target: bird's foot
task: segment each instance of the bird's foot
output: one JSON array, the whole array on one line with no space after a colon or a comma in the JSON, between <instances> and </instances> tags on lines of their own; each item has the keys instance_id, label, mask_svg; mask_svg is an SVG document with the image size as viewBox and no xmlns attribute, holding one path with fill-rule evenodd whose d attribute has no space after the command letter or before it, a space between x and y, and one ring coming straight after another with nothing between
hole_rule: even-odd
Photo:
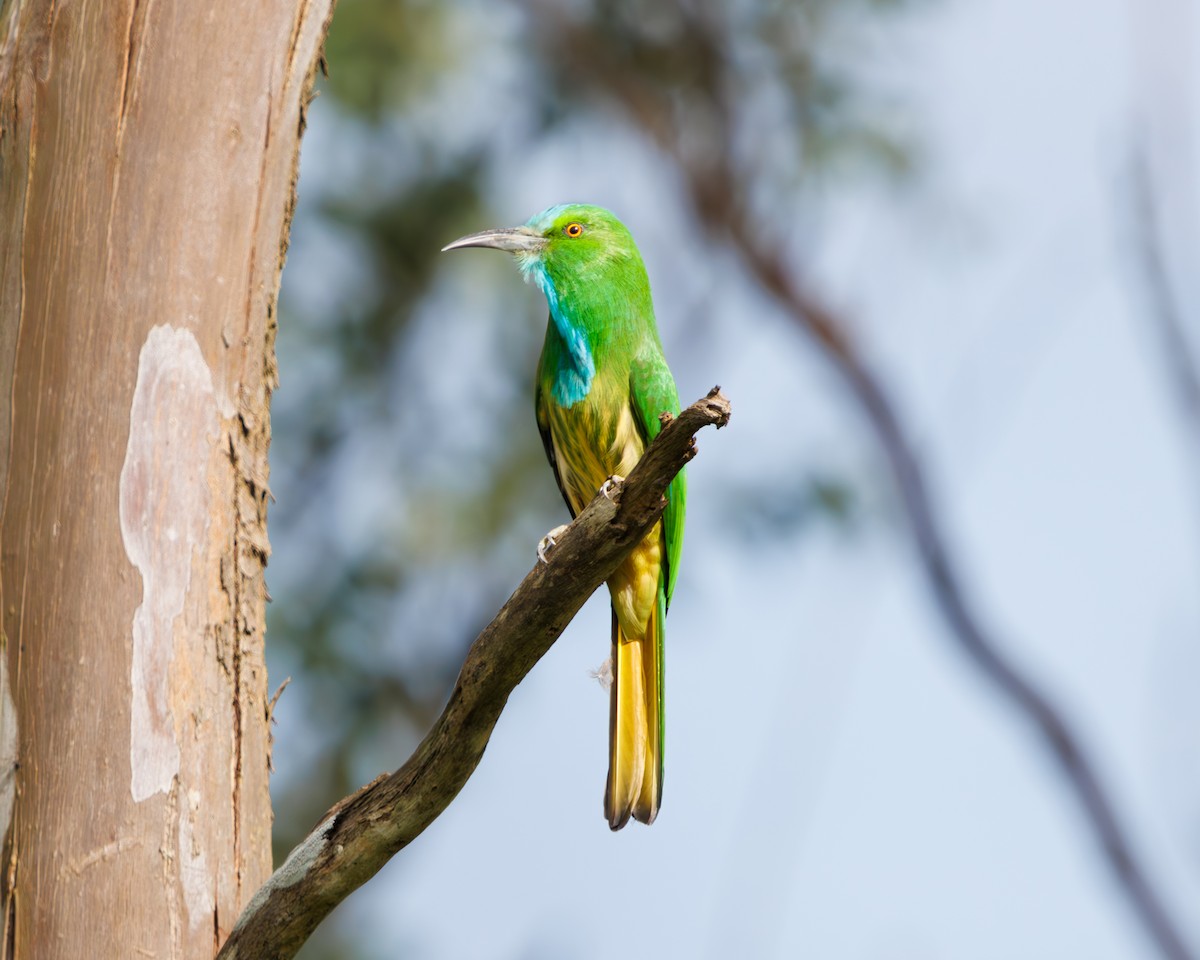
<instances>
[{"instance_id":1,"label":"bird's foot","mask_svg":"<svg viewBox=\"0 0 1200 960\"><path fill-rule=\"evenodd\" d=\"M537 554L538 558L541 563L548 563L547 555L547 551L557 543L557 539L563 535L569 527L565 524L556 527L547 533L539 542L537 549Z\"/></svg>"},{"instance_id":2,"label":"bird's foot","mask_svg":"<svg viewBox=\"0 0 1200 960\"><path fill-rule=\"evenodd\" d=\"M615 474L608 477L604 482L599 489L599 493L607 499L611 501L613 498L612 494L624 481L624 477Z\"/></svg>"}]
</instances>

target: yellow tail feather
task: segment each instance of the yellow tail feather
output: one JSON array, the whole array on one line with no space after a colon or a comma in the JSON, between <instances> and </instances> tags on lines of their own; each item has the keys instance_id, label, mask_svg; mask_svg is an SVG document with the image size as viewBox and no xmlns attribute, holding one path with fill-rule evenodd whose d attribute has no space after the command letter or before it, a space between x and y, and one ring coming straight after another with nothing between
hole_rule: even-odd
<instances>
[{"instance_id":1,"label":"yellow tail feather","mask_svg":"<svg viewBox=\"0 0 1200 960\"><path fill-rule=\"evenodd\" d=\"M613 831L623 827L630 817L647 824L652 823L657 813L661 794L660 772L659 689L659 673L657 633L657 612L651 616L643 639L631 639L626 636L613 612L613 681L610 694L610 766L605 798L605 814Z\"/></svg>"}]
</instances>

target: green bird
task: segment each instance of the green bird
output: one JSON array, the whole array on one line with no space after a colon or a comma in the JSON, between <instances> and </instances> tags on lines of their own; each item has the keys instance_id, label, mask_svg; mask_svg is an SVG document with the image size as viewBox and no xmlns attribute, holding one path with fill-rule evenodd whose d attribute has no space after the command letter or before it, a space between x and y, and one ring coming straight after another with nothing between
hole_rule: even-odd
<instances>
[{"instance_id":1,"label":"green bird","mask_svg":"<svg viewBox=\"0 0 1200 960\"><path fill-rule=\"evenodd\" d=\"M572 518L600 491L608 492L608 478L626 476L661 429L660 414L678 414L678 394L657 331L647 272L630 232L610 211L593 205L571 204L551 207L519 227L487 230L458 239L444 248L484 247L513 252L524 277L539 286L549 305L549 319L535 385L535 414L547 457ZM664 515L608 580L612 604L612 683L610 689L610 759L604 806L609 826L616 831L633 818L649 825L660 807L663 778L664 620L677 578L685 518L686 478L681 471L670 485ZM542 544L553 543L554 530Z\"/></svg>"}]
</instances>

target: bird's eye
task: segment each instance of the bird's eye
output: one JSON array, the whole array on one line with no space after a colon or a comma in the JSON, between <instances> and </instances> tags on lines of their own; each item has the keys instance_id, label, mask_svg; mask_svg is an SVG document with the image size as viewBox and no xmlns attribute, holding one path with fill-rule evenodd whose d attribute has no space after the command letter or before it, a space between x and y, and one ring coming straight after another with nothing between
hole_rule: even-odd
<instances>
[{"instance_id":1,"label":"bird's eye","mask_svg":"<svg viewBox=\"0 0 1200 960\"><path fill-rule=\"evenodd\" d=\"M569 237L574 238L581 236L584 231L583 225L578 222L571 222L564 227L563 230L564 234Z\"/></svg>"}]
</instances>

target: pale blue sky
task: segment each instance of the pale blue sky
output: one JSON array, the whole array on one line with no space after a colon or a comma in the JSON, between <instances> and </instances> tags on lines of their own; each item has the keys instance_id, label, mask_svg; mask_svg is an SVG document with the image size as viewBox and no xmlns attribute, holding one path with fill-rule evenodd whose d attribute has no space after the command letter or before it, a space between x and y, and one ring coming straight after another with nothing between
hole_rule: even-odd
<instances>
[{"instance_id":1,"label":"pale blue sky","mask_svg":"<svg viewBox=\"0 0 1200 960\"><path fill-rule=\"evenodd\" d=\"M626 217L649 264L664 341L685 403L720 381L735 405L730 429L705 436L691 474L686 556L669 622L667 770L662 814L654 826L610 834L600 814L606 762L607 696L587 674L609 654L607 598L596 597L512 697L477 773L448 812L338 913L379 945L373 955L428 958L808 957L832 960L1135 958L1156 956L1113 885L1071 796L1029 729L992 693L947 637L887 498L881 463L839 386L803 341L680 221L670 183L654 155L619 131L588 128L533 153L515 140L501 174L504 211L513 224L551 203L577 199L602 203ZM1154 874L1200 949L1200 709L1194 696L1200 615L1200 495L1130 253L1126 175L1140 115L1200 81L1196 25L1187 0L1128 5L1114 0L983 0L971 4L929 3L880 38L887 51L871 69L896 87L925 143L922 185L899 193L871 186L826 204L804 236L816 285L850 318L917 435L972 599L1009 651L1063 704L1082 733ZM824 528L796 543L749 544L730 533L728 496L735 486L812 463L839 464L865 483L877 522L853 539ZM454 255L435 303L458 325L475 325L491 284L510 297L520 277ZM305 142L306 160L327 148L333 127L318 100ZM1156 71L1148 80L1132 58L1135 22ZM522 290L529 324L542 324L545 310L535 289ZM281 703L277 764L289 751L288 697ZM681 346L703 302L705 342ZM1174 210L1182 233L1200 210ZM1167 163L1174 176L1197 177L1196 168Z\"/></svg>"}]
</instances>

